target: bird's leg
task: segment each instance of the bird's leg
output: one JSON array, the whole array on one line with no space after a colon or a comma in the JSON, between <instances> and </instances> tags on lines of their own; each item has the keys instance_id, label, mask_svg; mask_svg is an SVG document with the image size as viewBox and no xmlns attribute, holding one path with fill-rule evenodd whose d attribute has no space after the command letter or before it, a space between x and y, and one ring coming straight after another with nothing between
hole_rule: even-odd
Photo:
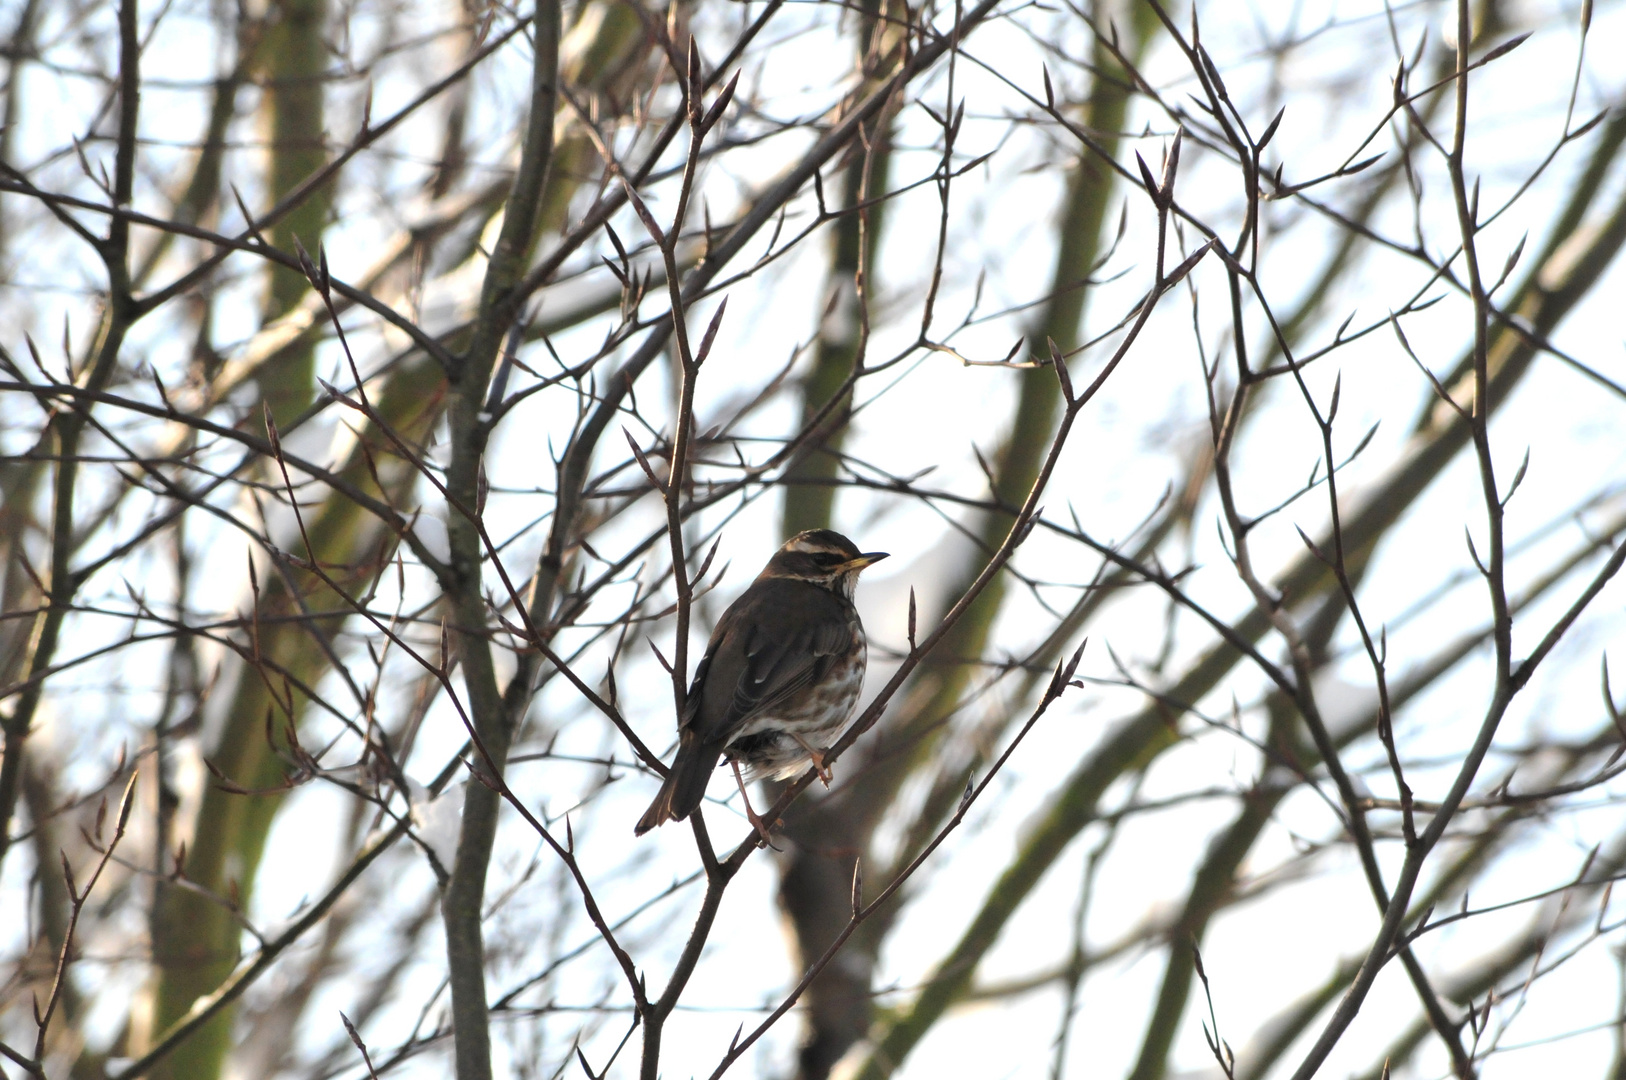
<instances>
[{"instance_id":1,"label":"bird's leg","mask_svg":"<svg viewBox=\"0 0 1626 1080\"><path fill-rule=\"evenodd\" d=\"M745 813L750 824L756 829L763 846L772 848L769 831L766 823L752 808L740 768L737 760L730 757L729 762L738 785L744 803Z\"/></svg>"},{"instance_id":2,"label":"bird's leg","mask_svg":"<svg viewBox=\"0 0 1626 1080\"><path fill-rule=\"evenodd\" d=\"M796 734L787 732L791 737L802 749L808 753L810 760L819 778L825 787L829 788L833 775L832 771L824 764L825 752L814 748Z\"/></svg>"}]
</instances>

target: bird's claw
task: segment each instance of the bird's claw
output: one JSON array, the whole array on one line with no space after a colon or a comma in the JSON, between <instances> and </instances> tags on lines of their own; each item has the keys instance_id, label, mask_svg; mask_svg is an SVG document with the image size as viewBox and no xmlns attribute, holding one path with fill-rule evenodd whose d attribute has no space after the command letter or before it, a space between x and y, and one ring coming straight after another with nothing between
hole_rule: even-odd
<instances>
[{"instance_id":1,"label":"bird's claw","mask_svg":"<svg viewBox=\"0 0 1626 1080\"><path fill-rule=\"evenodd\" d=\"M825 765L825 759L826 751L818 749L810 745L798 735L790 735L802 749L808 754L810 762L820 780L827 790L830 786L833 774L830 768Z\"/></svg>"},{"instance_id":2,"label":"bird's claw","mask_svg":"<svg viewBox=\"0 0 1626 1080\"><path fill-rule=\"evenodd\" d=\"M757 833L762 846L777 851L781 850L772 844L768 823L752 809L738 762L730 758L729 763L733 771L741 795L746 817Z\"/></svg>"},{"instance_id":3,"label":"bird's claw","mask_svg":"<svg viewBox=\"0 0 1626 1080\"><path fill-rule=\"evenodd\" d=\"M745 812L749 822L757 832L760 843L763 847L777 851L782 850L771 844L771 835L766 821L752 809L747 801L745 805Z\"/></svg>"}]
</instances>

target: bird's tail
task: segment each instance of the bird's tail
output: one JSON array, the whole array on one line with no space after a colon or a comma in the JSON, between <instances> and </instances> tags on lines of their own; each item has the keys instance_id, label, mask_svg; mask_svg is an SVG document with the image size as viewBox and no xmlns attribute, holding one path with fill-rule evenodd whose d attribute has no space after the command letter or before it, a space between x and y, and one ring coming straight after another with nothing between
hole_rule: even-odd
<instances>
[{"instance_id":1,"label":"bird's tail","mask_svg":"<svg viewBox=\"0 0 1626 1080\"><path fill-rule=\"evenodd\" d=\"M680 735L680 745L669 773L657 795L635 827L635 835L642 835L669 820L682 820L697 809L704 798L711 773L715 768L722 751L722 747L701 745L697 737L686 731Z\"/></svg>"}]
</instances>

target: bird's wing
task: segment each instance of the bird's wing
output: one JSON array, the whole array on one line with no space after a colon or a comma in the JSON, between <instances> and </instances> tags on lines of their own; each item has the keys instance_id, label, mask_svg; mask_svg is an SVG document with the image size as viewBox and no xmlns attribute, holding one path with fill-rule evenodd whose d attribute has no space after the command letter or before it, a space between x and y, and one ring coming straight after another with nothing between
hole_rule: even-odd
<instances>
[{"instance_id":1,"label":"bird's wing","mask_svg":"<svg viewBox=\"0 0 1626 1080\"><path fill-rule=\"evenodd\" d=\"M839 599L820 588L804 583L772 579L757 584L725 613L696 672L685 720L705 742L724 741L754 717L767 713L825 674L835 658L851 648L852 632L848 615Z\"/></svg>"}]
</instances>

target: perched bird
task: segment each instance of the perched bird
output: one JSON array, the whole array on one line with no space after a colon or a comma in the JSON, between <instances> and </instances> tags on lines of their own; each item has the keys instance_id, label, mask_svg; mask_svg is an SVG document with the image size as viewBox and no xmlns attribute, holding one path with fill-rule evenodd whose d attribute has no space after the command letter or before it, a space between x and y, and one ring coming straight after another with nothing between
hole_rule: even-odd
<instances>
[{"instance_id":1,"label":"perched bird","mask_svg":"<svg viewBox=\"0 0 1626 1080\"><path fill-rule=\"evenodd\" d=\"M679 724L680 745L668 776L634 831L640 835L669 820L683 820L699 807L720 757L727 756L743 792L746 779L790 777L812 763L828 784L823 753L852 716L861 689L867 661L866 639L852 599L860 571L888 556L883 552L861 553L849 539L831 530L815 529L794 535L773 556L756 579L723 614L695 671ZM765 829L747 802L747 815L765 836Z\"/></svg>"}]
</instances>

